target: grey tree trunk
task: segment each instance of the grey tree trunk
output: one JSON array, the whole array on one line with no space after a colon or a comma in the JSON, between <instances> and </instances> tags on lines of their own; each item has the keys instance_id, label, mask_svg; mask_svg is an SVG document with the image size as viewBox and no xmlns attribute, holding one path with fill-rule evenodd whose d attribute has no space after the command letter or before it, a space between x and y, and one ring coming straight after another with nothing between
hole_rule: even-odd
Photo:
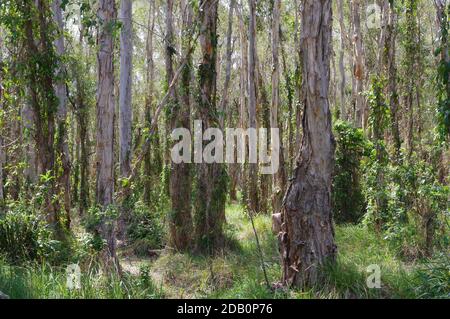
<instances>
[{"instance_id":1,"label":"grey tree trunk","mask_svg":"<svg viewBox=\"0 0 450 319\"><path fill-rule=\"evenodd\" d=\"M225 79L222 96L221 97L221 101L219 110L221 111L220 123L222 128L224 125L224 115L226 112L228 101L229 86L231 78L231 71L232 53L232 49L233 15L236 0L230 0L229 10L228 15L228 26L226 40L226 70Z\"/></svg>"},{"instance_id":2,"label":"grey tree trunk","mask_svg":"<svg viewBox=\"0 0 450 319\"><path fill-rule=\"evenodd\" d=\"M257 85L256 72L256 18L256 0L248 0L250 10L249 21L249 29L248 33L249 37L248 64L248 87L249 97L248 112L249 128L257 128L257 116L256 112L257 106L257 93L256 89ZM248 168L248 208L253 213L258 213L260 209L259 206L258 190L257 186L258 176L258 165L256 164L249 163Z\"/></svg>"},{"instance_id":3,"label":"grey tree trunk","mask_svg":"<svg viewBox=\"0 0 450 319\"><path fill-rule=\"evenodd\" d=\"M345 90L346 84L346 76L344 64L345 52L345 47L346 39L347 35L344 22L343 0L339 0L338 5L339 17L340 33L341 31L340 42L339 61L340 83L339 91L340 93L340 117L343 119L347 119L346 108Z\"/></svg>"},{"instance_id":4,"label":"grey tree trunk","mask_svg":"<svg viewBox=\"0 0 450 319\"><path fill-rule=\"evenodd\" d=\"M181 163L177 164L172 162L171 167L170 186L170 190L172 209L169 222L170 234L170 243L172 247L178 250L186 250L191 243L191 235L193 224L191 214L191 172L189 163ZM192 58L190 46L191 39L186 36L182 40L182 50L187 62L183 68L179 88L179 106L176 113L172 115L171 123L172 129L183 128L190 130L190 84L191 78ZM192 25L192 9L188 1L181 0L182 20L182 30L188 30Z\"/></svg>"},{"instance_id":5,"label":"grey tree trunk","mask_svg":"<svg viewBox=\"0 0 450 319\"><path fill-rule=\"evenodd\" d=\"M119 123L120 153L119 157L120 165L120 176L123 178L128 178L131 172L132 126L132 63L133 45L132 41L133 37L132 24L132 0L121 0L120 16L119 18L122 23L122 27L120 37L120 77L119 110Z\"/></svg>"},{"instance_id":6,"label":"grey tree trunk","mask_svg":"<svg viewBox=\"0 0 450 319\"><path fill-rule=\"evenodd\" d=\"M334 261L337 249L334 240L334 233L331 208L331 190L335 143L332 133L331 120L328 98L329 93L331 32L332 22L332 15L331 0L305 0L302 21L302 35L303 75L304 103L305 107L302 124L304 133L297 166L294 172L294 176L287 189L280 216L273 218L281 223L273 228L282 230L278 235L282 259L283 281L285 285L301 288L310 287L320 282L321 278L320 267L327 261Z\"/></svg>"},{"instance_id":7,"label":"grey tree trunk","mask_svg":"<svg viewBox=\"0 0 450 319\"><path fill-rule=\"evenodd\" d=\"M233 108L228 106L229 104L228 98L230 82L231 78L232 56L233 52L233 19L234 11L236 4L236 0L230 0L228 15L228 24L226 40L226 68L225 79L222 96L221 97L220 109L221 113L220 123L221 127L225 126L225 113L227 116L227 121L226 125L229 127L233 126L232 121ZM237 182L237 177L238 169L237 164L229 164L228 167L230 175L230 199L234 202L237 198L236 188Z\"/></svg>"},{"instance_id":8,"label":"grey tree trunk","mask_svg":"<svg viewBox=\"0 0 450 319\"><path fill-rule=\"evenodd\" d=\"M153 47L153 36L155 25L155 0L150 1L149 9L148 26L146 48L146 62L147 71L146 75L147 89L145 101L145 119L147 128L151 128L152 118L152 112L154 96L154 70ZM150 147L144 157L144 199L147 205L151 206L152 180L152 151Z\"/></svg>"},{"instance_id":9,"label":"grey tree trunk","mask_svg":"<svg viewBox=\"0 0 450 319\"><path fill-rule=\"evenodd\" d=\"M120 149L119 156L120 178L129 178L131 173L132 143L132 60L133 50L132 9L132 0L122 0L119 19L122 23L122 27L120 37L120 72L119 95L119 147ZM128 220L130 212L129 205L129 196L128 192L129 188L127 188L120 211L120 217L118 223L118 235L123 239L125 235L125 227Z\"/></svg>"},{"instance_id":10,"label":"grey tree trunk","mask_svg":"<svg viewBox=\"0 0 450 319\"><path fill-rule=\"evenodd\" d=\"M116 9L114 0L99 0L98 15L102 22L99 28L97 43L98 43L98 51L97 55L98 63L97 112L96 162L96 201L103 211L107 211L113 203L114 185L114 110L115 106L114 89L114 38L112 25L116 23ZM111 271L117 269L118 263L116 256L115 221L106 214L102 219L97 229L98 233L107 243L102 252L102 256L106 269Z\"/></svg>"},{"instance_id":11,"label":"grey tree trunk","mask_svg":"<svg viewBox=\"0 0 450 319\"><path fill-rule=\"evenodd\" d=\"M279 87L280 77L279 49L280 43L280 20L281 0L275 0L273 6L272 29L272 99L270 113L270 124L271 128L279 128L280 140L280 150L278 150L280 155L280 163L278 171L275 174L273 180L272 201L273 213L278 213L282 203L283 192L286 186L286 180L283 151L284 151L282 140L283 132L282 127L279 126L280 89Z\"/></svg>"},{"instance_id":12,"label":"grey tree trunk","mask_svg":"<svg viewBox=\"0 0 450 319\"><path fill-rule=\"evenodd\" d=\"M363 42L361 28L361 18L360 14L361 8L361 0L352 0L352 11L353 33L353 72L355 84L353 95L355 111L355 126L364 128L366 127L367 113L364 103L364 98L363 94L364 88L364 80L365 74L364 61Z\"/></svg>"},{"instance_id":13,"label":"grey tree trunk","mask_svg":"<svg viewBox=\"0 0 450 319\"><path fill-rule=\"evenodd\" d=\"M197 165L197 194L195 202L195 214L194 218L197 249L204 252L212 253L223 246L223 226L225 222L226 180L226 173L223 164L215 163L209 164L203 163ZM197 110L202 122L203 132L209 128L217 127L219 120L217 116L216 101L216 70L218 1L212 0L201 0L199 4L201 9L199 18L200 22L200 33L199 40L201 48L201 60L199 66L198 73L199 89L198 106Z\"/></svg>"},{"instance_id":14,"label":"grey tree trunk","mask_svg":"<svg viewBox=\"0 0 450 319\"><path fill-rule=\"evenodd\" d=\"M248 110L248 46L247 33L245 27L242 10L242 1L240 7L237 11L239 20L240 53L240 87L239 102L240 107L239 109L240 121L239 126L244 129L248 127ZM246 168L243 164L240 173L240 182L242 193L243 201L246 205L248 196L247 191L247 183Z\"/></svg>"},{"instance_id":15,"label":"grey tree trunk","mask_svg":"<svg viewBox=\"0 0 450 319\"><path fill-rule=\"evenodd\" d=\"M62 174L59 178L59 182L64 192L64 206L66 213L66 229L70 228L71 191L70 182L70 178L71 164L68 143L68 131L66 123L67 117L67 93L65 79L65 72L64 68L61 64L56 73L58 79L55 86L55 92L59 102L58 106L57 117L58 132L57 151L61 161L62 169ZM64 29L63 15L61 5L61 0L54 0L52 6L54 19L58 28L59 37L56 38L55 43L57 55L61 57L65 54Z\"/></svg>"}]
</instances>

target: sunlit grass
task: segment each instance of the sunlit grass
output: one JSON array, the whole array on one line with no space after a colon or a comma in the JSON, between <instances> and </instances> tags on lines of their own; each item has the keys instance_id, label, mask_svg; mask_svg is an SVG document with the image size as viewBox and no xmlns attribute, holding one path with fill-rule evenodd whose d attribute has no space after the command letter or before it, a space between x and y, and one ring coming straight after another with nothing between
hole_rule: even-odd
<instances>
[{"instance_id":1,"label":"sunlit grass","mask_svg":"<svg viewBox=\"0 0 450 319\"><path fill-rule=\"evenodd\" d=\"M8 266L5 262L0 262L0 289L12 298L201 298L367 298L411 298L420 297L417 292L417 265L404 263L388 244L381 238L361 226L336 226L336 240L338 247L338 258L334 265L325 267L325 284L305 292L287 289L274 291L266 285L259 254L251 222L239 205L228 205L226 213L227 220L226 233L228 246L213 257L174 252L166 250L156 259L139 259L138 264L141 269L135 273L126 273L123 278L106 277L92 267L82 273L82 289L73 291L67 289L65 268L35 264L19 267ZM271 217L267 215L254 216L255 227L259 237L265 266L270 284L278 282L281 277L281 271L277 240L271 229ZM369 289L366 283L368 273L367 268L371 265L379 265L381 272L381 289Z\"/></svg>"}]
</instances>

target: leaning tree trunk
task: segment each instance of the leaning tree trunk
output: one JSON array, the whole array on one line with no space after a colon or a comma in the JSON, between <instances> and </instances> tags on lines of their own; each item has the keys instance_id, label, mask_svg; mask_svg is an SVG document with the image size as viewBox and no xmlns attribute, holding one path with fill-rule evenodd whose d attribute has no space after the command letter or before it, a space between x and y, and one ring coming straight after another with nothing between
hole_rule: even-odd
<instances>
[{"instance_id":1,"label":"leaning tree trunk","mask_svg":"<svg viewBox=\"0 0 450 319\"><path fill-rule=\"evenodd\" d=\"M58 134L57 149L58 155L60 159L62 167L62 173L59 177L59 182L64 192L64 206L66 213L66 229L70 228L71 191L70 182L70 174L71 168L68 141L68 131L66 123L67 115L67 94L66 85L64 77L64 70L62 66L60 66L56 74L58 78L55 88L57 98L59 102L58 106L57 115ZM65 54L64 31L64 27L63 16L61 6L61 0L53 0L53 11L54 19L58 28L59 36L55 41L56 51L60 57Z\"/></svg>"},{"instance_id":2,"label":"leaning tree trunk","mask_svg":"<svg viewBox=\"0 0 450 319\"><path fill-rule=\"evenodd\" d=\"M215 250L223 246L223 226L225 222L226 180L226 174L223 164L215 163L208 164L203 162L197 166L197 194L195 202L195 233L197 248L200 251L211 253ZM198 76L199 85L198 110L202 123L203 132L209 128L213 128L219 126L219 121L216 108L216 69L217 37L218 1L214 0L201 0L199 4L201 8L199 17L200 23L200 35L199 39L201 48L201 60L199 65Z\"/></svg>"},{"instance_id":3,"label":"leaning tree trunk","mask_svg":"<svg viewBox=\"0 0 450 319\"><path fill-rule=\"evenodd\" d=\"M114 37L112 25L116 22L116 9L114 0L99 0L98 16L102 22L98 35L98 52L97 56L98 62L97 112L96 166L97 170L96 189L96 201L103 211L107 211L113 203L114 185L114 108L115 104L114 93ZM98 234L105 240L107 245L103 249L102 256L106 270L118 270L118 263L116 255L115 222L112 217L107 214L102 218L97 228Z\"/></svg>"},{"instance_id":4,"label":"leaning tree trunk","mask_svg":"<svg viewBox=\"0 0 450 319\"><path fill-rule=\"evenodd\" d=\"M176 163L172 162L172 166L170 180L170 192L172 207L169 223L170 235L170 243L172 247L178 250L185 250L190 246L191 233L193 224L191 214L191 172L189 163ZM190 131L190 86L192 62L192 57L190 51L191 39L186 35L182 40L182 50L187 62L183 68L179 88L179 106L176 113L172 114L171 123L172 129L180 128L184 128ZM189 30L192 24L192 10L188 1L182 0L181 3L183 17L182 26L183 30Z\"/></svg>"},{"instance_id":5,"label":"leaning tree trunk","mask_svg":"<svg viewBox=\"0 0 450 319\"><path fill-rule=\"evenodd\" d=\"M283 284L301 288L310 287L318 283L322 278L320 269L327 261L334 262L337 249L334 240L334 233L331 208L331 190L335 143L332 133L328 96L330 72L330 62L332 15L331 0L305 0L302 21L302 37L301 48L304 60L303 75L304 103L305 107L302 124L304 133L299 156L293 178L288 187L284 200L280 216L275 215L274 219L279 222L273 228L280 231L278 236L281 251L283 272Z\"/></svg>"}]
</instances>

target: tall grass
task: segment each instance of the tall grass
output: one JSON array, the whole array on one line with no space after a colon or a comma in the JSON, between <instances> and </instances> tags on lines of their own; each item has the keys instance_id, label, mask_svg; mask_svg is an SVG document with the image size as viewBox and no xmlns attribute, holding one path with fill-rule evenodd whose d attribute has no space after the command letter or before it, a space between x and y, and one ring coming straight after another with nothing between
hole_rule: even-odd
<instances>
[{"instance_id":1,"label":"tall grass","mask_svg":"<svg viewBox=\"0 0 450 319\"><path fill-rule=\"evenodd\" d=\"M160 298L168 297L189 298L256 298L260 299L279 298L449 298L450 266L448 257L444 256L416 264L402 261L399 253L382 238L372 233L362 226L336 226L336 240L338 248L337 262L324 268L325 283L308 291L299 291L291 289L274 289L266 286L251 223L238 205L229 205L227 209L227 224L226 229L227 245L224 250L213 257L176 253L167 250L157 259L139 259L140 269L139 274L126 273L122 278L107 276L98 272L96 267L83 265L87 270L82 273L80 290L69 290L66 285L66 272L63 266L59 267L42 264L32 263L21 266L11 266L5 261L0 260L0 290L13 298ZM280 259L276 238L271 231L271 217L266 215L255 216L255 227L259 236L266 270L271 283L277 283L281 277ZM371 265L378 265L381 271L381 288L368 288L366 281L370 274L366 269Z\"/></svg>"},{"instance_id":2,"label":"tall grass","mask_svg":"<svg viewBox=\"0 0 450 319\"><path fill-rule=\"evenodd\" d=\"M6 293L10 298L17 299L125 299L159 298L163 296L161 287L157 287L147 275L142 275L135 277L126 274L122 279L117 276L106 276L94 270L86 272L81 274L81 289L77 290L72 290L68 289L67 282L66 269L61 267L54 267L44 264L32 264L24 266L10 266L0 261L0 291Z\"/></svg>"}]
</instances>

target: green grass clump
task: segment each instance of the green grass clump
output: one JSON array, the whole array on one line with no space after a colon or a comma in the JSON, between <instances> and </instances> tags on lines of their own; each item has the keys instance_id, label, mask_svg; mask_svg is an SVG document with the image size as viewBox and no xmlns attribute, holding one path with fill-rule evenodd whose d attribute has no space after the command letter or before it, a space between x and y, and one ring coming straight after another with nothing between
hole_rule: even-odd
<instances>
[{"instance_id":1,"label":"green grass clump","mask_svg":"<svg viewBox=\"0 0 450 319\"><path fill-rule=\"evenodd\" d=\"M76 253L72 261L78 261L82 269L81 290L67 290L65 266L51 266L47 263L32 262L13 266L4 259L0 259L0 290L13 298L208 298L237 298L264 299L287 298L301 299L320 298L449 298L450 266L447 254L440 254L429 260L413 262L401 260L401 255L389 241L375 234L363 226L351 225L340 225L336 227L336 240L338 251L336 263L324 267L323 272L324 283L307 291L300 291L293 289L271 289L281 278L281 267L276 236L271 232L271 217L263 214L254 217L254 222L259 238L270 287L266 284L251 221L239 205L227 206L226 247L212 257L187 253L178 253L165 249L158 258L136 257L122 261L125 272L122 278L101 274L95 264L89 238L79 238L74 250ZM368 267L372 265L378 265L381 272L381 289L368 288L367 279L370 274Z\"/></svg>"},{"instance_id":2,"label":"green grass clump","mask_svg":"<svg viewBox=\"0 0 450 319\"><path fill-rule=\"evenodd\" d=\"M94 269L81 273L81 290L70 290L67 286L67 280L66 269L62 267L53 267L46 264L32 264L21 266L9 266L0 260L0 290L9 296L14 299L133 299L158 298L163 296L161 288L156 286L148 274L148 272L142 271L139 276L126 275L122 278L115 276L106 276Z\"/></svg>"}]
</instances>

